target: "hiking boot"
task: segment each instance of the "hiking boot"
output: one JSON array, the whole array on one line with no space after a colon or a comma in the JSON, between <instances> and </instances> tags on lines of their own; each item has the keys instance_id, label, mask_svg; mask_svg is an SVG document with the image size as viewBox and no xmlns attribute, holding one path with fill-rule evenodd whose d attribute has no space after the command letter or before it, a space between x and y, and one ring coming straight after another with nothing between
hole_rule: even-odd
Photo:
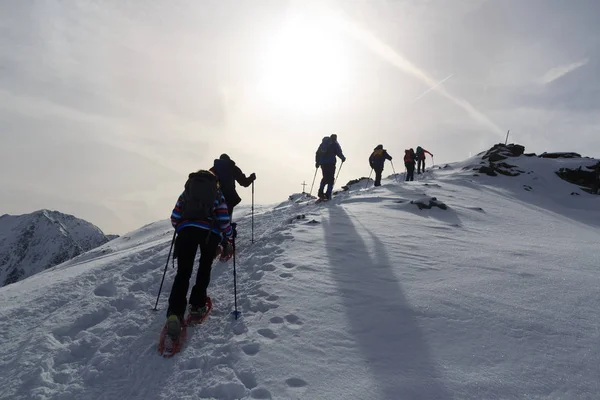
<instances>
[{"instance_id":1,"label":"hiking boot","mask_svg":"<svg viewBox=\"0 0 600 400\"><path fill-rule=\"evenodd\" d=\"M208 310L206 306L198 306L190 305L189 311L190 323L192 324L201 322Z\"/></svg>"},{"instance_id":2,"label":"hiking boot","mask_svg":"<svg viewBox=\"0 0 600 400\"><path fill-rule=\"evenodd\" d=\"M172 338L173 340L177 340L181 332L181 322L178 316L174 314L173 314L168 317L167 322L167 330L166 334Z\"/></svg>"}]
</instances>

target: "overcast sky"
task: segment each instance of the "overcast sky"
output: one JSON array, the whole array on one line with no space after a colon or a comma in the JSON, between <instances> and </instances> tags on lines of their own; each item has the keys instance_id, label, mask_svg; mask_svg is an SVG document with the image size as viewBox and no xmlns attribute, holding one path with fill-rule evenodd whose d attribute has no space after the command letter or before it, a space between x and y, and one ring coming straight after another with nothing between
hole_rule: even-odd
<instances>
[{"instance_id":1,"label":"overcast sky","mask_svg":"<svg viewBox=\"0 0 600 400\"><path fill-rule=\"evenodd\" d=\"M212 166L213 159L226 151L247 174L256 172L256 203L271 203L285 200L289 194L302 191L301 182L313 182L315 151L322 137L335 132L347 157L337 185L369 174L368 155L381 142L394 158L396 170L403 171L402 150L421 145L434 154L436 164L462 160L501 141L510 128L510 141L525 145L528 152L575 151L591 156L600 156L600 84L597 78L600 65L600 2L593 0L506 0L290 1L126 1L8 0L0 4L0 213L19 214L47 208L73 214L95 224L108 233L121 234L168 216L189 172ZM251 189L238 189L244 203L251 201Z\"/></svg>"}]
</instances>

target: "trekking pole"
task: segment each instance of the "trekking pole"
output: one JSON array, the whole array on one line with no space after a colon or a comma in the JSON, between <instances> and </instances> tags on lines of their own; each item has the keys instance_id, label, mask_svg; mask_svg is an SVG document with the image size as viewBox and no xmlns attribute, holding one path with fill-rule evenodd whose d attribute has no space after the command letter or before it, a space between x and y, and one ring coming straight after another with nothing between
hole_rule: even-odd
<instances>
[{"instance_id":1,"label":"trekking pole","mask_svg":"<svg viewBox=\"0 0 600 400\"><path fill-rule=\"evenodd\" d=\"M335 184L343 166L344 163L343 160L340 166L340 169L338 171L334 180L333 187L335 187Z\"/></svg>"},{"instance_id":2,"label":"trekking pole","mask_svg":"<svg viewBox=\"0 0 600 400\"><path fill-rule=\"evenodd\" d=\"M252 183L252 198L251 225L251 243L254 243L254 180Z\"/></svg>"},{"instance_id":3,"label":"trekking pole","mask_svg":"<svg viewBox=\"0 0 600 400\"><path fill-rule=\"evenodd\" d=\"M368 188L369 180L370 182L370 177L373 171L373 168L372 168L368 177L367 182L365 188L366 189Z\"/></svg>"},{"instance_id":4,"label":"trekking pole","mask_svg":"<svg viewBox=\"0 0 600 400\"><path fill-rule=\"evenodd\" d=\"M310 192L309 193L309 197L311 197L313 188L314 186L314 184L318 170L318 167L316 167L315 173L313 179Z\"/></svg>"},{"instance_id":5,"label":"trekking pole","mask_svg":"<svg viewBox=\"0 0 600 400\"><path fill-rule=\"evenodd\" d=\"M236 271L236 257L235 242L235 238L232 239L233 255L233 265L234 287L234 311L231 313L234 314L236 320L237 320L240 313L237 309L237 292Z\"/></svg>"},{"instance_id":6,"label":"trekking pole","mask_svg":"<svg viewBox=\"0 0 600 400\"><path fill-rule=\"evenodd\" d=\"M168 269L168 265L172 250L175 242L176 236L177 231L175 229L171 243L170 248L167 259L164 271L159 290L155 306L152 311L158 311L157 307L159 299L162 289L167 269Z\"/></svg>"},{"instance_id":7,"label":"trekking pole","mask_svg":"<svg viewBox=\"0 0 600 400\"><path fill-rule=\"evenodd\" d=\"M398 181L398 177L397 177L393 163L394 162L390 160L390 161L394 175L395 180L396 182Z\"/></svg>"}]
</instances>

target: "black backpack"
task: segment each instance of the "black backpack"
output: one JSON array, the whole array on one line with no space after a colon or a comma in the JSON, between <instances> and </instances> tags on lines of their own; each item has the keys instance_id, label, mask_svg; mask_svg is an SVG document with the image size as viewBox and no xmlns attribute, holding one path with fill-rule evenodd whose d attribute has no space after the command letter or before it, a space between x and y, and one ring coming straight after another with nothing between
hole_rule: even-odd
<instances>
[{"instance_id":1,"label":"black backpack","mask_svg":"<svg viewBox=\"0 0 600 400\"><path fill-rule=\"evenodd\" d=\"M333 149L334 142L332 141L330 137L324 137L318 149L319 156L322 157L326 157L330 155L334 152Z\"/></svg>"},{"instance_id":2,"label":"black backpack","mask_svg":"<svg viewBox=\"0 0 600 400\"><path fill-rule=\"evenodd\" d=\"M218 181L215 175L208 171L203 170L189 174L183 195L182 214L182 220L206 220L210 219L214 221L215 211L215 204L219 190Z\"/></svg>"}]
</instances>

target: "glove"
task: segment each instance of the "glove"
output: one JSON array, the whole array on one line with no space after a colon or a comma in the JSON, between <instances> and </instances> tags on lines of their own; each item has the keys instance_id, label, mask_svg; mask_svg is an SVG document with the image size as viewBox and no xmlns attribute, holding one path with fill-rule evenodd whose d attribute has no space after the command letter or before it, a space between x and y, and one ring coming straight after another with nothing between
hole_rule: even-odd
<instances>
[{"instance_id":1,"label":"glove","mask_svg":"<svg viewBox=\"0 0 600 400\"><path fill-rule=\"evenodd\" d=\"M389 159L391 162L393 158L391 155Z\"/></svg>"},{"instance_id":2,"label":"glove","mask_svg":"<svg viewBox=\"0 0 600 400\"><path fill-rule=\"evenodd\" d=\"M251 180L252 181L256 180L256 177L255 173L252 173L249 177Z\"/></svg>"},{"instance_id":3,"label":"glove","mask_svg":"<svg viewBox=\"0 0 600 400\"><path fill-rule=\"evenodd\" d=\"M318 162L315 164L316 169L317 168L318 169L320 165Z\"/></svg>"},{"instance_id":4,"label":"glove","mask_svg":"<svg viewBox=\"0 0 600 400\"><path fill-rule=\"evenodd\" d=\"M342 159L342 162L345 162L346 160L346 159L344 156Z\"/></svg>"},{"instance_id":5,"label":"glove","mask_svg":"<svg viewBox=\"0 0 600 400\"><path fill-rule=\"evenodd\" d=\"M237 223L233 222L231 223L232 229L232 237L234 240L237 236Z\"/></svg>"},{"instance_id":6,"label":"glove","mask_svg":"<svg viewBox=\"0 0 600 400\"><path fill-rule=\"evenodd\" d=\"M222 248L222 250L219 259L222 262L226 262L232 258L234 251L233 247L233 243L228 239L224 239L221 244Z\"/></svg>"}]
</instances>

